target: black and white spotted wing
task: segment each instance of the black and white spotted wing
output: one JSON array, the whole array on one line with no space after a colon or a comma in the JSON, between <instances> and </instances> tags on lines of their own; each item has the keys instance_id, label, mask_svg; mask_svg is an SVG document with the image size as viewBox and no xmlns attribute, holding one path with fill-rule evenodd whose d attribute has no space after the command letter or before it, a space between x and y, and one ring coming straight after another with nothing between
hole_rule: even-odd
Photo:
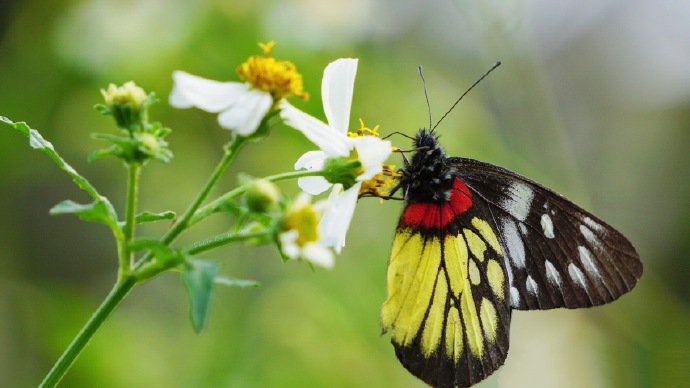
<instances>
[{"instance_id":1,"label":"black and white spotted wing","mask_svg":"<svg viewBox=\"0 0 690 388\"><path fill-rule=\"evenodd\" d=\"M632 289L642 275L643 267L638 254L630 242L619 232L598 218L551 190L527 178L497 166L466 158L449 158L448 163L471 190L476 210L481 209L484 218L490 221L498 232L501 245L504 251L503 262L507 273L511 308L522 310L547 309L560 307L575 308L594 306L611 302Z\"/></svg>"}]
</instances>

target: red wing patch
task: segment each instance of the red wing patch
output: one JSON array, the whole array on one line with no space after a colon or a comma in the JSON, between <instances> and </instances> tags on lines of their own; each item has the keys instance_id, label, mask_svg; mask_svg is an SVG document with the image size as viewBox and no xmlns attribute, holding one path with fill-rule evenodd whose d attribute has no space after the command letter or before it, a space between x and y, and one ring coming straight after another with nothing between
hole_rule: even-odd
<instances>
[{"instance_id":1,"label":"red wing patch","mask_svg":"<svg viewBox=\"0 0 690 388\"><path fill-rule=\"evenodd\" d=\"M453 183L449 200L443 204L423 202L410 203L405 209L400 220L400 224L406 226L430 228L443 228L455 218L463 213L472 206L472 197L471 193L467 187L460 179L456 178Z\"/></svg>"}]
</instances>

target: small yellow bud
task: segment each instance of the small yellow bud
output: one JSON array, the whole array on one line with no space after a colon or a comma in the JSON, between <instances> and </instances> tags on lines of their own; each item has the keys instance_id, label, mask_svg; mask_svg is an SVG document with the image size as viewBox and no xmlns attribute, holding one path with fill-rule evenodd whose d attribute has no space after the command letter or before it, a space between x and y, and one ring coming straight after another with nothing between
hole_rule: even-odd
<instances>
[{"instance_id":1,"label":"small yellow bud","mask_svg":"<svg viewBox=\"0 0 690 388\"><path fill-rule=\"evenodd\" d=\"M125 104L129 103L133 109L139 109L143 104L147 96L146 92L142 88L137 86L132 80L119 87L112 83L108 86L107 90L101 89L101 92L107 105L111 106L115 104Z\"/></svg>"}]
</instances>

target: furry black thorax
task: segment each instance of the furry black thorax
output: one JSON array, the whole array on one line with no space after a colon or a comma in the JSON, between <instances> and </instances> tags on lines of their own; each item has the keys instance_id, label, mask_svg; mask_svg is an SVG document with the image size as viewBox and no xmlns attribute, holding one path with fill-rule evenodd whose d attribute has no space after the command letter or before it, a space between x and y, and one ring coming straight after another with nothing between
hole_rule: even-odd
<instances>
[{"instance_id":1,"label":"furry black thorax","mask_svg":"<svg viewBox=\"0 0 690 388\"><path fill-rule=\"evenodd\" d=\"M400 187L406 200L412 202L425 202L442 203L448 201L453 183L453 179L446 154L434 133L425 129L420 129L416 135L413 144L415 152L410 160L401 171Z\"/></svg>"}]
</instances>

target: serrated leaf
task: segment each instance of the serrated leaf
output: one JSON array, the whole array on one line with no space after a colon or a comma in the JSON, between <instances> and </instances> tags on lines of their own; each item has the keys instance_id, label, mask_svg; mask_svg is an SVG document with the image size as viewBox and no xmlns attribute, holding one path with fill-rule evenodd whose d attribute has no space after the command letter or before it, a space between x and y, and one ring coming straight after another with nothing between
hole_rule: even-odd
<instances>
[{"instance_id":1,"label":"serrated leaf","mask_svg":"<svg viewBox=\"0 0 690 388\"><path fill-rule=\"evenodd\" d=\"M214 279L214 283L217 284L232 287L248 288L250 287L254 288L260 286L260 283L254 280L244 279L235 278L230 276L224 275L217 275Z\"/></svg>"},{"instance_id":2,"label":"serrated leaf","mask_svg":"<svg viewBox=\"0 0 690 388\"><path fill-rule=\"evenodd\" d=\"M50 209L49 213L52 215L57 215L72 214L76 215L81 219L88 222L99 222L110 226L113 220L110 216L107 206L103 203L99 201L95 201L88 204L80 204L70 200L66 200L61 202Z\"/></svg>"},{"instance_id":3,"label":"serrated leaf","mask_svg":"<svg viewBox=\"0 0 690 388\"><path fill-rule=\"evenodd\" d=\"M183 279L189 294L190 302L190 317L194 330L198 333L206 327L207 323L212 290L215 278L219 268L217 263L211 261L190 259L188 262L188 266L182 274Z\"/></svg>"},{"instance_id":4,"label":"serrated leaf","mask_svg":"<svg viewBox=\"0 0 690 388\"><path fill-rule=\"evenodd\" d=\"M135 216L135 221L137 224L142 223L152 222L164 220L170 220L175 219L176 213L172 211L168 211L157 213L145 211Z\"/></svg>"},{"instance_id":5,"label":"serrated leaf","mask_svg":"<svg viewBox=\"0 0 690 388\"><path fill-rule=\"evenodd\" d=\"M109 225L113 233L120 233L117 223L117 216L113 206L107 198L99 193L91 184L87 179L82 176L57 153L51 143L43 138L41 134L36 130L31 128L24 122L14 122L5 116L0 116L0 122L4 123L28 137L30 146L47 154L56 165L70 176L72 180L78 187L86 192L98 203L102 204L106 210L108 221L106 224Z\"/></svg>"}]
</instances>

